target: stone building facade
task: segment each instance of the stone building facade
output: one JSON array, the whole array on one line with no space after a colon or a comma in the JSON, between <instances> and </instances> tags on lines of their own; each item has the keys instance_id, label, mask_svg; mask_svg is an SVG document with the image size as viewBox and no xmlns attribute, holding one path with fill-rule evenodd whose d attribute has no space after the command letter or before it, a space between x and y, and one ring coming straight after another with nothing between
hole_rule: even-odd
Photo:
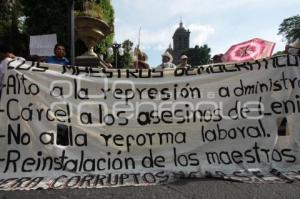
<instances>
[{"instance_id":1,"label":"stone building facade","mask_svg":"<svg viewBox=\"0 0 300 199\"><path fill-rule=\"evenodd\" d=\"M188 50L190 47L190 31L184 27L182 22L181 20L179 26L175 31L173 37L173 48L172 48L171 44L167 50L167 51L171 53L173 57L173 63L178 64L180 59L180 57L184 51Z\"/></svg>"}]
</instances>

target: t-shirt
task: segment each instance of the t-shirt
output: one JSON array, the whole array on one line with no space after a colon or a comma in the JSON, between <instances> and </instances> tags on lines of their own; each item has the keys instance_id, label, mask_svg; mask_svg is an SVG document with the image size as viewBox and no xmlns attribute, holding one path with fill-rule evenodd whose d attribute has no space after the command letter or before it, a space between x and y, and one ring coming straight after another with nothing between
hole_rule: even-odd
<instances>
[{"instance_id":1,"label":"t-shirt","mask_svg":"<svg viewBox=\"0 0 300 199\"><path fill-rule=\"evenodd\" d=\"M17 60L21 62L26 61L24 58L20 57L16 57L13 59L8 57L4 59L0 62L0 92L3 86L4 77L7 70L7 66L9 62L13 60Z\"/></svg>"},{"instance_id":2,"label":"t-shirt","mask_svg":"<svg viewBox=\"0 0 300 199\"><path fill-rule=\"evenodd\" d=\"M177 68L191 68L191 65L189 64L184 65L180 64L175 67Z\"/></svg>"},{"instance_id":3,"label":"t-shirt","mask_svg":"<svg viewBox=\"0 0 300 199\"><path fill-rule=\"evenodd\" d=\"M0 63L0 91L2 88L2 84L4 77L5 74L7 70L7 66L8 62L9 62L13 59L9 58L7 58L3 59Z\"/></svg>"},{"instance_id":4,"label":"t-shirt","mask_svg":"<svg viewBox=\"0 0 300 199\"><path fill-rule=\"evenodd\" d=\"M172 63L168 62L169 63L163 63L157 66L157 69L164 69L171 68L175 69L176 67L176 65Z\"/></svg>"},{"instance_id":5,"label":"t-shirt","mask_svg":"<svg viewBox=\"0 0 300 199\"><path fill-rule=\"evenodd\" d=\"M7 58L3 59L0 63L0 100L1 98L2 90L4 78L5 74L7 70L7 64L13 59L9 58Z\"/></svg>"},{"instance_id":6,"label":"t-shirt","mask_svg":"<svg viewBox=\"0 0 300 199\"><path fill-rule=\"evenodd\" d=\"M300 48L296 48L296 47L289 46L288 49L288 54L295 55L300 55Z\"/></svg>"},{"instance_id":7,"label":"t-shirt","mask_svg":"<svg viewBox=\"0 0 300 199\"><path fill-rule=\"evenodd\" d=\"M51 56L47 58L45 62L47 63L54 64L67 65L71 64L70 63L68 59L64 57L61 59L59 59L55 56Z\"/></svg>"}]
</instances>

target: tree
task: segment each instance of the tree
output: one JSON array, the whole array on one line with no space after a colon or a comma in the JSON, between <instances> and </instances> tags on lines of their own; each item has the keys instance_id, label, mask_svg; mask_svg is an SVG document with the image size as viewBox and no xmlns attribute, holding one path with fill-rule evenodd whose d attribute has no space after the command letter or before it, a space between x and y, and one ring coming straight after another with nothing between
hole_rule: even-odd
<instances>
[{"instance_id":1,"label":"tree","mask_svg":"<svg viewBox=\"0 0 300 199\"><path fill-rule=\"evenodd\" d=\"M272 55L273 57L276 56L285 55L287 53L284 51L278 51Z\"/></svg>"},{"instance_id":2,"label":"tree","mask_svg":"<svg viewBox=\"0 0 300 199\"><path fill-rule=\"evenodd\" d=\"M20 30L24 30L20 26L20 18L22 15L22 5L19 0L1 0L0 3L0 40L6 41L5 42L12 48L13 52L19 55L23 56L26 52L25 53L26 45L26 37L22 34Z\"/></svg>"},{"instance_id":3,"label":"tree","mask_svg":"<svg viewBox=\"0 0 300 199\"><path fill-rule=\"evenodd\" d=\"M280 34L284 36L288 42L288 43L292 43L294 41L298 38L300 38L300 15L298 15L284 19L282 23L281 23L279 27L279 31L278 34Z\"/></svg>"},{"instance_id":4,"label":"tree","mask_svg":"<svg viewBox=\"0 0 300 199\"><path fill-rule=\"evenodd\" d=\"M188 63L192 65L193 66L197 66L207 64L209 63L211 56L210 54L211 50L206 44L200 47L197 45L196 44L195 48L191 48L181 54L183 54L187 55L189 59L188 58Z\"/></svg>"},{"instance_id":5,"label":"tree","mask_svg":"<svg viewBox=\"0 0 300 199\"><path fill-rule=\"evenodd\" d=\"M10 1L4 1L2 0L0 3L0 39L4 41L7 41L10 34L11 25L12 13L12 8L11 4L7 3Z\"/></svg>"},{"instance_id":6,"label":"tree","mask_svg":"<svg viewBox=\"0 0 300 199\"><path fill-rule=\"evenodd\" d=\"M110 1L111 0L76 0L75 7L76 11L77 10L76 14L79 15L86 15L100 19L104 21L111 27L112 27L112 33L109 34L106 38L96 45L95 50L96 53L104 55L106 57L108 57L107 53L107 49L112 46L114 35L113 31L114 17L114 10ZM86 51L87 50L85 46L82 41L78 40L76 43L76 55L80 55ZM92 10L88 11L84 11L87 7Z\"/></svg>"},{"instance_id":7,"label":"tree","mask_svg":"<svg viewBox=\"0 0 300 199\"><path fill-rule=\"evenodd\" d=\"M133 56L132 58L133 46L133 42L129 40L125 40L122 44L122 48L124 49L124 54L120 59L120 64L122 67L123 68L132 68Z\"/></svg>"},{"instance_id":8,"label":"tree","mask_svg":"<svg viewBox=\"0 0 300 199\"><path fill-rule=\"evenodd\" d=\"M59 0L44 1L34 0L21 0L24 7L24 14L26 17L25 23L26 27L25 31L28 36L31 35L50 34L55 33L57 34L58 42L64 44L68 49L68 1L64 0L65 1Z\"/></svg>"},{"instance_id":9,"label":"tree","mask_svg":"<svg viewBox=\"0 0 300 199\"><path fill-rule=\"evenodd\" d=\"M101 0L99 1L101 2L97 1L102 11L103 20L108 23L109 27L113 27L114 21L114 10L110 0ZM113 31L111 34L110 34L102 41L96 46L96 52L103 54L105 54L107 53L107 49L112 46L114 35Z\"/></svg>"},{"instance_id":10,"label":"tree","mask_svg":"<svg viewBox=\"0 0 300 199\"><path fill-rule=\"evenodd\" d=\"M25 24L27 28L25 32L29 35L49 34L53 33L57 33L58 42L66 45L67 49L69 48L68 43L68 6L69 0L53 0L49 1L31 0L20 0L24 7L24 14L26 17ZM83 2L89 1L93 7L91 13L97 17L102 17L109 25L113 25L114 21L114 11L112 6L110 0L75 0L75 7L80 12L83 7ZM96 46L96 52L101 53L106 53L107 49L112 43L114 34L112 33ZM78 42L76 48L77 55L84 51L84 47L82 43Z\"/></svg>"},{"instance_id":11,"label":"tree","mask_svg":"<svg viewBox=\"0 0 300 199\"><path fill-rule=\"evenodd\" d=\"M1 23L6 22L4 21L10 20L10 17L12 13L12 7L14 6L12 6L14 2L2 0L0 0L0 17Z\"/></svg>"},{"instance_id":12,"label":"tree","mask_svg":"<svg viewBox=\"0 0 300 199\"><path fill-rule=\"evenodd\" d=\"M113 30L113 26L114 22L114 10L113 8L110 0L76 0L75 9L77 10L76 15L83 16L89 16L100 19L107 23L111 28ZM96 45L95 52L105 55L107 54L107 49L112 46L114 35L113 31L112 32L111 34L110 34L103 40L98 44ZM77 43L79 47L83 45L82 44L79 40ZM81 49L82 53L87 49Z\"/></svg>"},{"instance_id":13,"label":"tree","mask_svg":"<svg viewBox=\"0 0 300 199\"><path fill-rule=\"evenodd\" d=\"M122 47L123 53L121 56L119 52L120 49L112 49L113 51L111 55L110 55L105 56L108 57L105 59L115 67L120 68L132 68L133 64L133 42L128 39L127 39L119 46ZM118 52L116 52L117 50L118 50Z\"/></svg>"}]
</instances>

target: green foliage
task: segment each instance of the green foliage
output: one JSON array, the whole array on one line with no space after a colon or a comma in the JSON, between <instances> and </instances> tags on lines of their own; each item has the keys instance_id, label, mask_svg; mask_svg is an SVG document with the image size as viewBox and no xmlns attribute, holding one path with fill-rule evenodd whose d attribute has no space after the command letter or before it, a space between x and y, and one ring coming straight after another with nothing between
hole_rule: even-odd
<instances>
[{"instance_id":1,"label":"green foliage","mask_svg":"<svg viewBox=\"0 0 300 199\"><path fill-rule=\"evenodd\" d=\"M123 46L124 50L129 52L130 51L133 49L133 42L128 39L126 40L122 43L122 48Z\"/></svg>"},{"instance_id":2,"label":"green foliage","mask_svg":"<svg viewBox=\"0 0 300 199\"><path fill-rule=\"evenodd\" d=\"M113 26L114 22L114 10L112 5L110 1L111 0L101 0L99 4L99 5L102 10L103 16L103 20L107 22L110 26Z\"/></svg>"},{"instance_id":3,"label":"green foliage","mask_svg":"<svg viewBox=\"0 0 300 199\"><path fill-rule=\"evenodd\" d=\"M102 1L98 2L99 5L102 10L103 18L104 21L107 22L110 27L113 27L114 21L114 10L110 1L111 0L100 0ZM114 35L113 30L111 34L110 34L102 41L96 46L96 52L102 54L106 55L107 53L107 49L112 46Z\"/></svg>"},{"instance_id":4,"label":"green foliage","mask_svg":"<svg viewBox=\"0 0 300 199\"><path fill-rule=\"evenodd\" d=\"M100 19L103 19L103 15L102 10L99 4L95 1L84 1L80 0L80 3L79 10L75 11L75 15L80 16L88 16ZM78 7L77 5L76 8Z\"/></svg>"},{"instance_id":5,"label":"green foliage","mask_svg":"<svg viewBox=\"0 0 300 199\"><path fill-rule=\"evenodd\" d=\"M68 9L70 0L53 0L49 1L33 0L15 0L17 6L14 13L6 6L5 1L1 1L1 12L0 17L2 17L0 23L0 39L5 41L10 40L10 44L13 46L12 42L18 43L25 47L26 45L28 48L28 36L31 35L50 34L55 33L57 34L58 42L66 45L66 49L69 49L69 43L68 32L69 28L68 19ZM112 26L114 22L114 10L109 0L89 0L91 1L93 13L104 18L102 19ZM96 46L96 52L104 54L107 52L107 48L110 47L113 41L114 34L112 32L109 36ZM26 17L24 24L21 29L27 37L19 34L20 24L21 24L18 20L21 15ZM76 52L81 52L86 49L81 42L76 42L80 44L76 48ZM75 0L75 8L80 8L84 0ZM18 37L22 40L17 41ZM21 47L17 47L14 49L18 49ZM10 21L14 19L17 21ZM3 20L7 18L8 20ZM15 39L8 39L13 38Z\"/></svg>"},{"instance_id":6,"label":"green foliage","mask_svg":"<svg viewBox=\"0 0 300 199\"><path fill-rule=\"evenodd\" d=\"M12 11L12 6L7 2L9 1L0 1L0 22L1 24L5 22L6 22L11 19Z\"/></svg>"},{"instance_id":7,"label":"green foliage","mask_svg":"<svg viewBox=\"0 0 300 199\"><path fill-rule=\"evenodd\" d=\"M75 3L75 8L77 11L77 15L85 15L94 17L99 18L104 21L111 27L113 27L114 21L114 10L111 3L110 4L110 0L80 0L76 0ZM112 46L114 35L113 30L111 34L110 34L95 47L95 52L99 54L107 55L107 49ZM83 53L86 49L84 45L81 44L83 43L79 41L77 42L76 43L76 55L79 55ZM90 9L90 11L86 11L85 9Z\"/></svg>"},{"instance_id":8,"label":"green foliage","mask_svg":"<svg viewBox=\"0 0 300 199\"><path fill-rule=\"evenodd\" d=\"M68 43L68 1L56 0L47 1L33 0L20 0L24 6L24 14L26 18L25 24L27 28L25 32L29 35L49 34L56 33L58 37L58 42L67 45Z\"/></svg>"},{"instance_id":9,"label":"green foliage","mask_svg":"<svg viewBox=\"0 0 300 199\"><path fill-rule=\"evenodd\" d=\"M286 54L286 52L284 51L278 51L271 56L278 56Z\"/></svg>"},{"instance_id":10,"label":"green foliage","mask_svg":"<svg viewBox=\"0 0 300 199\"><path fill-rule=\"evenodd\" d=\"M0 41L3 41L9 45L14 53L18 55L23 56L26 54L26 45L27 41L23 34L19 31L24 29L18 25L22 25L19 20L23 13L23 8L21 3L20 0L16 0L14 1L0 1Z\"/></svg>"},{"instance_id":11,"label":"green foliage","mask_svg":"<svg viewBox=\"0 0 300 199\"><path fill-rule=\"evenodd\" d=\"M114 51L113 55L109 56L107 59L108 63L109 62L115 67L126 69L132 68L133 64L133 54L132 56L133 48L133 42L129 40L125 40L121 45L124 51L124 54L121 56L117 55L116 57L116 52ZM117 61L117 63L115 62ZM117 60L116 59L117 57Z\"/></svg>"},{"instance_id":12,"label":"green foliage","mask_svg":"<svg viewBox=\"0 0 300 199\"><path fill-rule=\"evenodd\" d=\"M103 40L98 44L96 46L95 51L100 54L106 55L107 53L107 49L112 46L114 35L114 33L109 34L104 40Z\"/></svg>"},{"instance_id":13,"label":"green foliage","mask_svg":"<svg viewBox=\"0 0 300 199\"><path fill-rule=\"evenodd\" d=\"M288 42L288 43L292 43L294 41L298 38L300 38L300 15L298 15L284 19L282 23L281 23L279 27L279 31L278 34L280 34L284 36Z\"/></svg>"},{"instance_id":14,"label":"green foliage","mask_svg":"<svg viewBox=\"0 0 300 199\"><path fill-rule=\"evenodd\" d=\"M113 30L113 29L114 19L114 10L111 3L110 4L110 0L76 0L75 7L77 16L89 16L93 17L98 18L106 22L111 28ZM113 31L112 32L111 34L110 34L103 40L98 44L96 45L95 49L96 53L101 54L107 56L107 49L112 46L114 35ZM79 55L85 51L85 47L81 44L83 43L79 41L77 42L76 43L76 55ZM88 11L84 9L86 9L91 9Z\"/></svg>"},{"instance_id":15,"label":"green foliage","mask_svg":"<svg viewBox=\"0 0 300 199\"><path fill-rule=\"evenodd\" d=\"M206 44L200 47L197 45L196 44L195 48L191 48L183 53L182 54L188 55L189 59L188 63L192 65L193 66L197 66L207 64L209 63L211 56L210 54L211 50Z\"/></svg>"},{"instance_id":16,"label":"green foliage","mask_svg":"<svg viewBox=\"0 0 300 199\"><path fill-rule=\"evenodd\" d=\"M10 31L10 27L11 27L10 23L7 23L7 21L1 21L0 24L0 37L1 41L4 40L2 41L7 41L9 37Z\"/></svg>"},{"instance_id":17,"label":"green foliage","mask_svg":"<svg viewBox=\"0 0 300 199\"><path fill-rule=\"evenodd\" d=\"M124 54L121 58L120 61L121 63L119 64L123 67L121 68L132 68L133 62L132 51L133 53L133 42L129 40L125 40L122 44L122 46L124 50Z\"/></svg>"}]
</instances>

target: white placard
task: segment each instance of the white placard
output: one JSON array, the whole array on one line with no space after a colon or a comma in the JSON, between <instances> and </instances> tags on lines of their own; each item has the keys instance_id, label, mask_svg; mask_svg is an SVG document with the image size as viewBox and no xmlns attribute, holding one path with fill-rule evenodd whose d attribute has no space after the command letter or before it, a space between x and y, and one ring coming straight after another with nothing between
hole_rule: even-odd
<instances>
[{"instance_id":1,"label":"white placard","mask_svg":"<svg viewBox=\"0 0 300 199\"><path fill-rule=\"evenodd\" d=\"M48 35L40 35L30 36L30 55L46 56L50 56L54 54L53 52L54 48L54 47L57 43L57 35L55 34L50 34Z\"/></svg>"}]
</instances>

